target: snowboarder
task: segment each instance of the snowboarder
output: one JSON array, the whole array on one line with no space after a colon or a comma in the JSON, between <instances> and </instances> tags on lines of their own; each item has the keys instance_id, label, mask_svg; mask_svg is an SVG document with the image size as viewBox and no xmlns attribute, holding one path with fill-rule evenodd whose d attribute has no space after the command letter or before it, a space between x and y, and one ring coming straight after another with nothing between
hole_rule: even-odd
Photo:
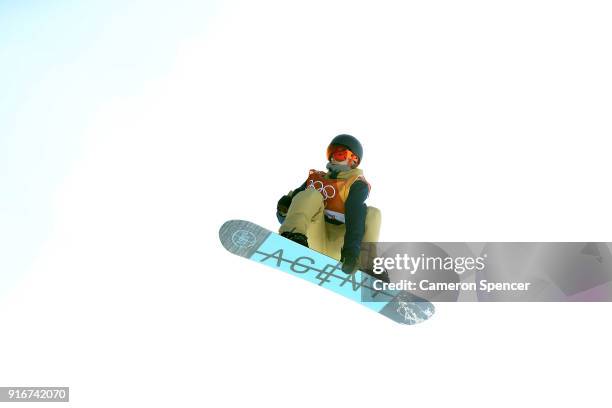
<instances>
[{"instance_id":1,"label":"snowboarder","mask_svg":"<svg viewBox=\"0 0 612 408\"><path fill-rule=\"evenodd\" d=\"M362 170L358 168L363 158L363 149L359 141L351 135L342 134L334 137L327 149L327 172L314 170L310 170L307 180L298 188L290 192L279 200L277 206L277 216L282 225L278 232L283 236L342 262L342 270L347 273L351 273L359 269L359 257L362 242L378 242L382 214L377 208L366 206L365 201L369 195L370 185L364 178Z\"/></svg>"}]
</instances>

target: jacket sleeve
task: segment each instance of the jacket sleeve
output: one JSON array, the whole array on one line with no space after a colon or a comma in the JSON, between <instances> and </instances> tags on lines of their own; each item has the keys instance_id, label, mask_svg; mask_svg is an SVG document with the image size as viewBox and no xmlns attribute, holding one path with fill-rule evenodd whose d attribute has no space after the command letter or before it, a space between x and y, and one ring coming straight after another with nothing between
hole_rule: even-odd
<instances>
[{"instance_id":1,"label":"jacket sleeve","mask_svg":"<svg viewBox=\"0 0 612 408\"><path fill-rule=\"evenodd\" d=\"M345 225L346 229L344 239L343 251L357 255L360 250L361 244L365 231L365 222L367 211L367 207L365 202L369 194L369 187L365 182L358 180L351 187L345 205Z\"/></svg>"}]
</instances>

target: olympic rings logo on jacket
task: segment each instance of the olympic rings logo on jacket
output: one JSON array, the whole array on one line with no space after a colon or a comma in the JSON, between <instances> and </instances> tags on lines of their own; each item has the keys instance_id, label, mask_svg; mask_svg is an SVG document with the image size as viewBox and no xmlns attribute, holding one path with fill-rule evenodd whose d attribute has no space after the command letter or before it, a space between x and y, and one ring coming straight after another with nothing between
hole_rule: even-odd
<instances>
[{"instance_id":1,"label":"olympic rings logo on jacket","mask_svg":"<svg viewBox=\"0 0 612 408\"><path fill-rule=\"evenodd\" d=\"M322 181L318 180L309 179L309 184L307 184L307 188L313 189L319 192L323 195L325 201L336 196L336 191L333 185L329 184L325 185Z\"/></svg>"}]
</instances>

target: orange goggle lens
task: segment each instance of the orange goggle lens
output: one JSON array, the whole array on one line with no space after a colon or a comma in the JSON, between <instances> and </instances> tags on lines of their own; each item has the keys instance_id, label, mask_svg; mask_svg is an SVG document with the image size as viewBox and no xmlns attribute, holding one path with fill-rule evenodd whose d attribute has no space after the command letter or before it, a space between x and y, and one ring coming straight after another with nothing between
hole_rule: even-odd
<instances>
[{"instance_id":1,"label":"orange goggle lens","mask_svg":"<svg viewBox=\"0 0 612 408\"><path fill-rule=\"evenodd\" d=\"M345 146L339 145L330 145L327 150L327 157L329 161L333 157L337 161L343 161L348 158L350 163L357 163L359 158L355 155L349 150Z\"/></svg>"}]
</instances>

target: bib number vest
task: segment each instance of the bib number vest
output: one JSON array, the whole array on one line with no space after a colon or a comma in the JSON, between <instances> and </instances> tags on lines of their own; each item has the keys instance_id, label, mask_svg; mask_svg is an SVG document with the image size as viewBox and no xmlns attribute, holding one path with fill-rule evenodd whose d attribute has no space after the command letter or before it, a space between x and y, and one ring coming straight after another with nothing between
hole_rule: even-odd
<instances>
[{"instance_id":1,"label":"bib number vest","mask_svg":"<svg viewBox=\"0 0 612 408\"><path fill-rule=\"evenodd\" d=\"M330 218L341 223L345 223L345 203L349 193L350 188L355 181L360 180L365 182L365 178L361 175L357 175L346 179L331 179L325 178L326 173L321 171L314 170L310 170L308 178L306 182L306 188L311 188L321 193L324 201L324 210L326 217Z\"/></svg>"}]
</instances>

